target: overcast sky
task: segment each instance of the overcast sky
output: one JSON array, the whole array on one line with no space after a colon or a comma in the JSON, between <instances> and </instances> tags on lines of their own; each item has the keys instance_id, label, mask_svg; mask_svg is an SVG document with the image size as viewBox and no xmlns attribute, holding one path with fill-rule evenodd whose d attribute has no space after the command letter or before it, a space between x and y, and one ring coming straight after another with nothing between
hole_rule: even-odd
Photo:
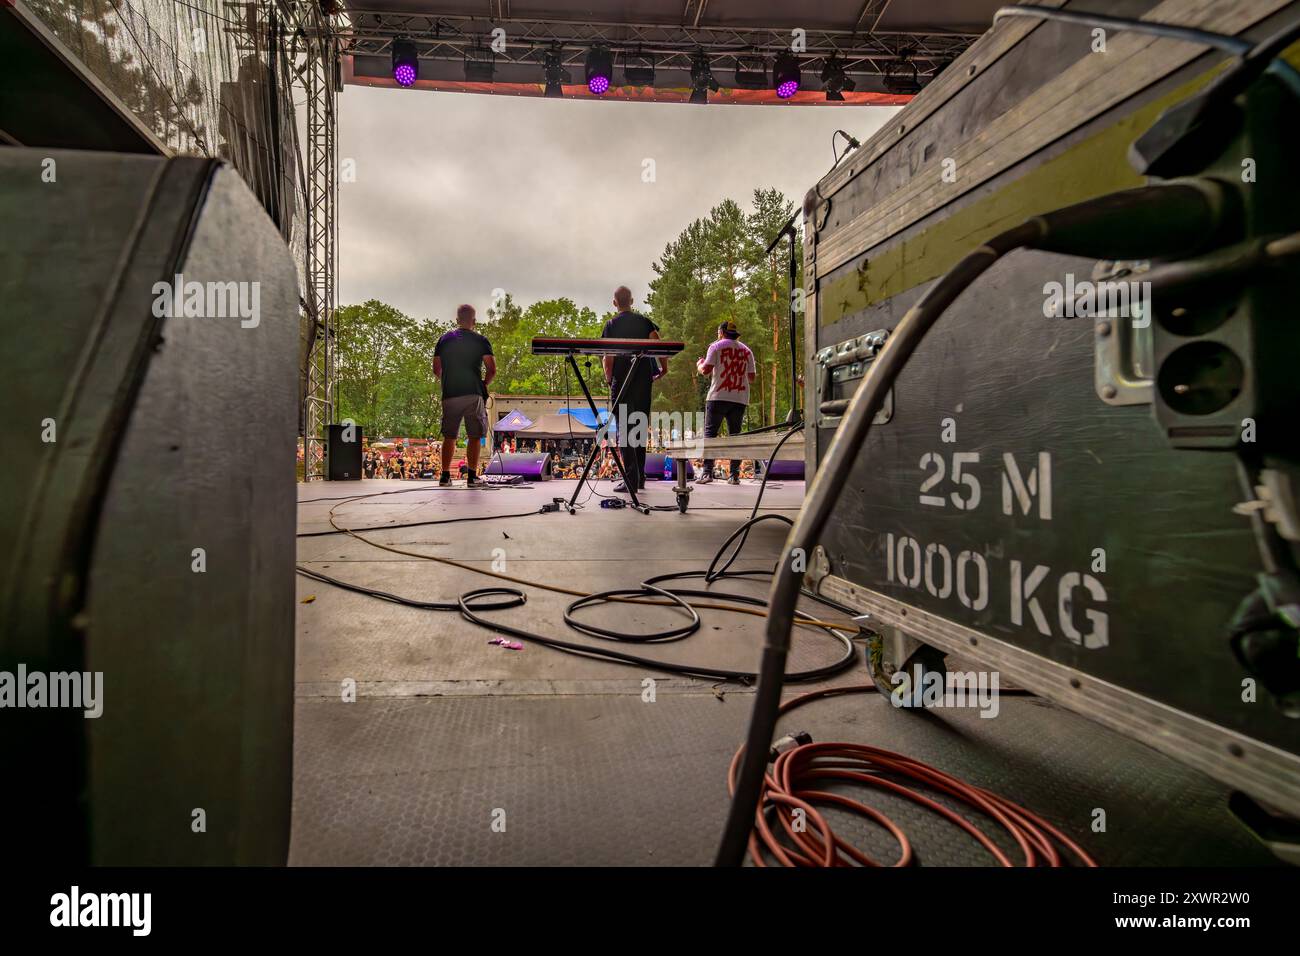
<instances>
[{"instance_id":1,"label":"overcast sky","mask_svg":"<svg viewBox=\"0 0 1300 956\"><path fill-rule=\"evenodd\" d=\"M355 159L356 181L340 184L340 304L378 298L415 317L449 319L460 302L473 303L483 316L495 288L505 288L523 307L538 299L566 296L603 314L617 284L629 284L638 303L644 302L654 261L688 223L728 196L748 210L753 188L776 186L797 203L832 163L832 131L842 127L863 141L897 110L889 107L703 106L480 95L348 86L340 99L340 160ZM643 160L654 159L655 182L642 182Z\"/></svg>"}]
</instances>

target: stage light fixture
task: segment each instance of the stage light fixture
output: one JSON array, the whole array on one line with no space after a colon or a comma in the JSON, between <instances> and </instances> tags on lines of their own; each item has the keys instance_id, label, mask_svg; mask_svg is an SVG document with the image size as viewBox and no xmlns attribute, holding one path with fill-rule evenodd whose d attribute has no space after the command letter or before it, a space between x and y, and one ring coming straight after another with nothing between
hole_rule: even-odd
<instances>
[{"instance_id":1,"label":"stage light fixture","mask_svg":"<svg viewBox=\"0 0 1300 956\"><path fill-rule=\"evenodd\" d=\"M888 92L907 95L914 95L921 90L921 85L916 64L908 59L902 59L888 66L883 77L883 84Z\"/></svg>"},{"instance_id":2,"label":"stage light fixture","mask_svg":"<svg viewBox=\"0 0 1300 956\"><path fill-rule=\"evenodd\" d=\"M799 60L794 54L787 51L780 54L775 58L773 73L773 85L779 99L788 99L800 90L801 79L801 73Z\"/></svg>"},{"instance_id":3,"label":"stage light fixture","mask_svg":"<svg viewBox=\"0 0 1300 956\"><path fill-rule=\"evenodd\" d=\"M717 92L721 87L713 76L707 55L700 49L693 57L691 71L692 87L689 102L693 104L703 104L707 103L709 91Z\"/></svg>"},{"instance_id":4,"label":"stage light fixture","mask_svg":"<svg viewBox=\"0 0 1300 956\"><path fill-rule=\"evenodd\" d=\"M419 73L418 52L414 43L405 38L401 38L393 40L392 51L392 69L393 77L398 84L403 87L411 87L418 79Z\"/></svg>"},{"instance_id":5,"label":"stage light fixture","mask_svg":"<svg viewBox=\"0 0 1300 956\"><path fill-rule=\"evenodd\" d=\"M743 89L766 89L768 84L767 77L766 60L759 54L737 56L734 77L736 87Z\"/></svg>"},{"instance_id":6,"label":"stage light fixture","mask_svg":"<svg viewBox=\"0 0 1300 956\"><path fill-rule=\"evenodd\" d=\"M601 44L592 46L587 55L585 66L585 75L588 89L593 94L599 96L607 92L611 85L613 69L613 57L608 47Z\"/></svg>"},{"instance_id":7,"label":"stage light fixture","mask_svg":"<svg viewBox=\"0 0 1300 956\"><path fill-rule=\"evenodd\" d=\"M562 85L570 81L570 75L564 67L561 49L557 46L547 51L543 56L545 84L544 97L563 97Z\"/></svg>"},{"instance_id":8,"label":"stage light fixture","mask_svg":"<svg viewBox=\"0 0 1300 956\"><path fill-rule=\"evenodd\" d=\"M466 48L464 60L464 74L467 82L491 83L494 77L495 67L495 53L489 48L476 44Z\"/></svg>"},{"instance_id":9,"label":"stage light fixture","mask_svg":"<svg viewBox=\"0 0 1300 956\"><path fill-rule=\"evenodd\" d=\"M653 87L655 79L655 64L653 56L643 55L638 48L636 54L624 53L622 65L625 81L629 86L638 87Z\"/></svg>"},{"instance_id":10,"label":"stage light fixture","mask_svg":"<svg viewBox=\"0 0 1300 956\"><path fill-rule=\"evenodd\" d=\"M851 92L855 89L855 82L846 75L843 62L833 53L826 61L821 74L827 101L843 101L843 91L847 90Z\"/></svg>"}]
</instances>

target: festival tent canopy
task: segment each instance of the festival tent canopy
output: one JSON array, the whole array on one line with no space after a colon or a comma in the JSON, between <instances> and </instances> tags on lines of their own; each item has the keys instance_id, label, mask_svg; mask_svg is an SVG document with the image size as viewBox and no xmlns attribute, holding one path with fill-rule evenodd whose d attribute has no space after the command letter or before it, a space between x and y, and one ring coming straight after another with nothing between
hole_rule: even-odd
<instances>
[{"instance_id":1,"label":"festival tent canopy","mask_svg":"<svg viewBox=\"0 0 1300 956\"><path fill-rule=\"evenodd\" d=\"M528 428L535 423L528 418L518 409L514 409L496 423L493 427L494 431L501 432L517 431Z\"/></svg>"},{"instance_id":2,"label":"festival tent canopy","mask_svg":"<svg viewBox=\"0 0 1300 956\"><path fill-rule=\"evenodd\" d=\"M564 439L568 438L581 439L592 438L595 434L595 429L586 425L575 416L548 413L539 416L537 420L527 428L515 430L516 437L531 438Z\"/></svg>"},{"instance_id":3,"label":"festival tent canopy","mask_svg":"<svg viewBox=\"0 0 1300 956\"><path fill-rule=\"evenodd\" d=\"M597 420L588 407L567 407L559 410L559 414L570 416L585 426L594 430L597 426ZM608 408L598 408L600 424L609 420L610 414Z\"/></svg>"}]
</instances>

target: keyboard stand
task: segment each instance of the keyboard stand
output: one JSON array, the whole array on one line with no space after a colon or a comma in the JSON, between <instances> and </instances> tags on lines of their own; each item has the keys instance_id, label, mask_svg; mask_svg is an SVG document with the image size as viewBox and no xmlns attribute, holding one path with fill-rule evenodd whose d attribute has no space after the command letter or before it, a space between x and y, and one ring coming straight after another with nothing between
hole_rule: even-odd
<instances>
[{"instance_id":1,"label":"keyboard stand","mask_svg":"<svg viewBox=\"0 0 1300 956\"><path fill-rule=\"evenodd\" d=\"M568 510L571 515L576 514L576 500L586 481L589 473L602 449L599 442L595 441L575 490L568 504ZM599 411L586 384L573 352L568 352L565 359L571 366L599 429L600 424ZM635 489L629 483L617 448L613 457L618 471L631 497L631 507L646 515L650 514L651 509L640 502ZM632 375L643 355L639 353L633 356L631 366L618 394L611 403L610 416L614 417L619 403Z\"/></svg>"}]
</instances>

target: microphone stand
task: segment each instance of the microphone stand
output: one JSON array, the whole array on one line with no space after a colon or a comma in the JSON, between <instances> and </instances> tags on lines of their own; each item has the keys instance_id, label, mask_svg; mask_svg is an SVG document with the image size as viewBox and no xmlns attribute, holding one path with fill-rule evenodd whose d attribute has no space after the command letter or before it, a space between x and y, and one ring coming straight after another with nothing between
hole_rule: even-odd
<instances>
[{"instance_id":1,"label":"microphone stand","mask_svg":"<svg viewBox=\"0 0 1300 956\"><path fill-rule=\"evenodd\" d=\"M780 243L783 238L789 237L789 251L788 268L790 288L788 299L789 311L788 315L790 360L791 364L791 405L786 418L786 423L793 424L803 420L798 388L796 336L797 332L797 321L794 292L797 278L796 245L797 234L795 228L796 211L785 223L770 242L764 253L769 256Z\"/></svg>"}]
</instances>

